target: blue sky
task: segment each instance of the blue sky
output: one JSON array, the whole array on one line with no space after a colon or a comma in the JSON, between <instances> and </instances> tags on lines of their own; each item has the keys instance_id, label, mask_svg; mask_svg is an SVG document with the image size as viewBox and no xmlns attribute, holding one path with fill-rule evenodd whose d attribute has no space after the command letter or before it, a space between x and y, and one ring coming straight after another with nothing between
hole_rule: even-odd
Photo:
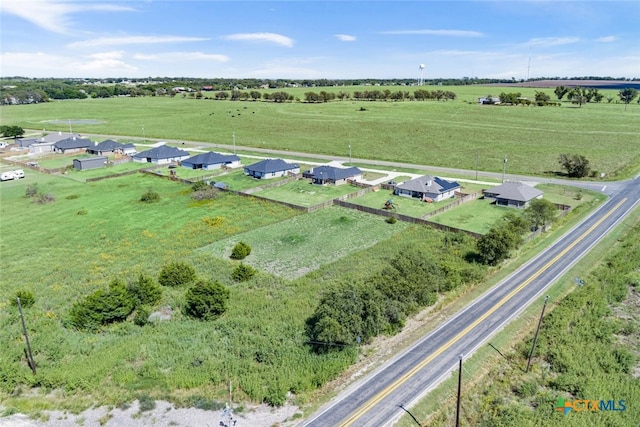
<instances>
[{"instance_id":1,"label":"blue sky","mask_svg":"<svg viewBox=\"0 0 640 427\"><path fill-rule=\"evenodd\" d=\"M369 1L204 1L174 0L121 1L1 0L0 5L0 75L36 77L156 77L289 78L293 79L410 78L459 78L463 77L502 78L597 76L640 78L640 1Z\"/></svg>"}]
</instances>

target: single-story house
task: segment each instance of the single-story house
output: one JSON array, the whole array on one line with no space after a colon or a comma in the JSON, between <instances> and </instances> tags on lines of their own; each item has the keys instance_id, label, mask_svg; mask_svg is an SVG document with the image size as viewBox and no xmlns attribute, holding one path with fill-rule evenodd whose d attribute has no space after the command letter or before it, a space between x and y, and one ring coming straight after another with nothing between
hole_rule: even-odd
<instances>
[{"instance_id":1,"label":"single-story house","mask_svg":"<svg viewBox=\"0 0 640 427\"><path fill-rule=\"evenodd\" d=\"M347 182L347 180L357 180L362 178L362 172L358 167L342 168L324 165L316 167L302 175L306 178L310 178L314 184L322 185L329 184L339 185Z\"/></svg>"},{"instance_id":2,"label":"single-story house","mask_svg":"<svg viewBox=\"0 0 640 427\"><path fill-rule=\"evenodd\" d=\"M454 181L448 181L442 178L425 175L402 183L396 186L394 190L394 194L399 196L406 197L418 198L424 201L432 201L437 202L449 198L454 197L455 191L460 190L460 184Z\"/></svg>"},{"instance_id":3,"label":"single-story house","mask_svg":"<svg viewBox=\"0 0 640 427\"><path fill-rule=\"evenodd\" d=\"M75 137L71 137L57 142L53 144L53 151L59 153L72 153L77 152L86 151L86 149L94 146L93 142L89 139L79 138Z\"/></svg>"},{"instance_id":4,"label":"single-story house","mask_svg":"<svg viewBox=\"0 0 640 427\"><path fill-rule=\"evenodd\" d=\"M79 134L59 132L51 133L39 138L25 138L16 140L16 143L23 148L29 148L29 154L37 154L50 152L54 151L54 143L71 138L80 138Z\"/></svg>"},{"instance_id":5,"label":"single-story house","mask_svg":"<svg viewBox=\"0 0 640 427\"><path fill-rule=\"evenodd\" d=\"M193 169L200 169L209 170L218 169L222 167L232 168L240 166L240 158L236 155L225 155L213 152L206 152L194 156L181 161L181 166Z\"/></svg>"},{"instance_id":6,"label":"single-story house","mask_svg":"<svg viewBox=\"0 0 640 427\"><path fill-rule=\"evenodd\" d=\"M104 167L107 163L109 159L105 156L96 157L77 159L73 159L73 165L74 169L79 170L85 170L99 168Z\"/></svg>"},{"instance_id":7,"label":"single-story house","mask_svg":"<svg viewBox=\"0 0 640 427\"><path fill-rule=\"evenodd\" d=\"M181 161L190 157L189 152L173 147L165 145L160 146L134 155L132 157L134 162L165 164Z\"/></svg>"},{"instance_id":8,"label":"single-story house","mask_svg":"<svg viewBox=\"0 0 640 427\"><path fill-rule=\"evenodd\" d=\"M266 179L284 176L288 173L298 174L300 171L299 165L294 163L289 163L281 159L265 159L263 160L248 166L244 167L244 174L259 179Z\"/></svg>"},{"instance_id":9,"label":"single-story house","mask_svg":"<svg viewBox=\"0 0 640 427\"><path fill-rule=\"evenodd\" d=\"M543 192L521 182L509 181L500 185L488 190L484 190L484 195L485 199L494 200L496 205L520 208L526 208L532 200L542 198Z\"/></svg>"},{"instance_id":10,"label":"single-story house","mask_svg":"<svg viewBox=\"0 0 640 427\"><path fill-rule=\"evenodd\" d=\"M135 154L135 146L132 144L122 144L118 142L113 140L108 139L101 142L94 145L95 146L87 148L87 153L100 155L118 153L122 153L125 146L133 146Z\"/></svg>"},{"instance_id":11,"label":"single-story house","mask_svg":"<svg viewBox=\"0 0 640 427\"><path fill-rule=\"evenodd\" d=\"M127 155L131 156L137 153L137 149L133 143L125 143L127 144L122 144L122 146L121 147L116 149L116 152L123 155Z\"/></svg>"}]
</instances>

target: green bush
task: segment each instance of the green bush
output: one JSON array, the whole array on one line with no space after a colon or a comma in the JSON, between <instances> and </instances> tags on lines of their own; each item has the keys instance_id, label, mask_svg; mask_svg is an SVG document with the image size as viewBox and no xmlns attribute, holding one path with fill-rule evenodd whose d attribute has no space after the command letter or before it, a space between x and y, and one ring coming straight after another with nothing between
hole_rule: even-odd
<instances>
[{"instance_id":1,"label":"green bush","mask_svg":"<svg viewBox=\"0 0 640 427\"><path fill-rule=\"evenodd\" d=\"M191 189L192 187L192 191L196 192L202 190L206 189L206 188L210 187L207 183L206 181L198 181L194 183L193 183Z\"/></svg>"},{"instance_id":2,"label":"green bush","mask_svg":"<svg viewBox=\"0 0 640 427\"><path fill-rule=\"evenodd\" d=\"M212 320L222 315L226 310L230 293L228 289L218 282L209 282L201 281L187 291L185 299L186 299L184 311L186 315L199 319L206 320Z\"/></svg>"},{"instance_id":3,"label":"green bush","mask_svg":"<svg viewBox=\"0 0 640 427\"><path fill-rule=\"evenodd\" d=\"M149 307L145 306L141 306L136 309L133 320L134 324L138 325L139 326L143 326L147 324L148 322L149 317L151 313L151 309Z\"/></svg>"},{"instance_id":4,"label":"green bush","mask_svg":"<svg viewBox=\"0 0 640 427\"><path fill-rule=\"evenodd\" d=\"M397 218L395 216L391 216L386 219L387 224L388 223L391 224L395 224L397 222Z\"/></svg>"},{"instance_id":5,"label":"green bush","mask_svg":"<svg viewBox=\"0 0 640 427\"><path fill-rule=\"evenodd\" d=\"M230 258L237 260L241 260L247 257L251 252L251 247L247 244L244 242L238 242L234 247L231 254Z\"/></svg>"},{"instance_id":6,"label":"green bush","mask_svg":"<svg viewBox=\"0 0 640 427\"><path fill-rule=\"evenodd\" d=\"M150 189L141 196L140 201L146 203L151 203L158 202L160 199L160 195L156 192L151 189Z\"/></svg>"},{"instance_id":7,"label":"green bush","mask_svg":"<svg viewBox=\"0 0 640 427\"><path fill-rule=\"evenodd\" d=\"M147 305L152 306L159 302L162 297L162 288L151 278L141 274L137 281L129 284L128 289L134 296L136 300L136 306L143 305Z\"/></svg>"},{"instance_id":8,"label":"green bush","mask_svg":"<svg viewBox=\"0 0 640 427\"><path fill-rule=\"evenodd\" d=\"M39 191L38 185L37 183L33 183L28 185L25 191L25 196L30 198L35 196L38 195Z\"/></svg>"},{"instance_id":9,"label":"green bush","mask_svg":"<svg viewBox=\"0 0 640 427\"><path fill-rule=\"evenodd\" d=\"M17 298L20 298L20 303L23 308L27 308L32 306L35 302L35 298L34 294L30 291L26 290L18 290L15 295L15 297L12 301L13 306L17 306Z\"/></svg>"},{"instance_id":10,"label":"green bush","mask_svg":"<svg viewBox=\"0 0 640 427\"><path fill-rule=\"evenodd\" d=\"M242 263L239 264L232 273L232 279L238 282L244 282L249 280L256 274L256 270L250 266Z\"/></svg>"},{"instance_id":11,"label":"green bush","mask_svg":"<svg viewBox=\"0 0 640 427\"><path fill-rule=\"evenodd\" d=\"M131 313L135 306L136 299L134 295L128 291L126 285L120 280L116 278L109 285L107 290L99 290L74 303L71 308L69 314L69 321L72 326L78 329L94 330L103 325L125 320Z\"/></svg>"},{"instance_id":12,"label":"green bush","mask_svg":"<svg viewBox=\"0 0 640 427\"><path fill-rule=\"evenodd\" d=\"M196 279L196 273L194 268L188 264L180 262L174 262L164 266L160 272L158 280L161 285L170 287L174 287L189 283Z\"/></svg>"}]
</instances>

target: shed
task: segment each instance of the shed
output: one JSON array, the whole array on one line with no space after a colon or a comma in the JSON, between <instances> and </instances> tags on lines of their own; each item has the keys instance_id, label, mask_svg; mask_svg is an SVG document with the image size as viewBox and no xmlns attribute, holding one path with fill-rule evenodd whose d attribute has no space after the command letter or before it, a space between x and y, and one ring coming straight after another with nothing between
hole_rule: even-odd
<instances>
[{"instance_id":1,"label":"shed","mask_svg":"<svg viewBox=\"0 0 640 427\"><path fill-rule=\"evenodd\" d=\"M79 170L83 170L94 169L104 167L107 163L109 159L105 156L100 156L98 157L76 159L73 160L73 165L74 169Z\"/></svg>"}]
</instances>

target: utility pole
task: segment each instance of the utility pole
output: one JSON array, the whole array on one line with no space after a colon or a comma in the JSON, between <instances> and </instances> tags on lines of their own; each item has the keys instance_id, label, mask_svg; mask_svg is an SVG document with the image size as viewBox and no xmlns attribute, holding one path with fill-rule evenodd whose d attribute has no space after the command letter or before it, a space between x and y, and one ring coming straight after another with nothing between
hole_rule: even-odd
<instances>
[{"instance_id":1,"label":"utility pole","mask_svg":"<svg viewBox=\"0 0 640 427\"><path fill-rule=\"evenodd\" d=\"M503 162L503 166L502 183L504 183L505 182L506 166L508 160L506 154L505 154Z\"/></svg>"},{"instance_id":2,"label":"utility pole","mask_svg":"<svg viewBox=\"0 0 640 427\"><path fill-rule=\"evenodd\" d=\"M351 148L351 144L350 142L348 146L349 150L349 163L351 166L352 160L352 153Z\"/></svg>"},{"instance_id":3,"label":"utility pole","mask_svg":"<svg viewBox=\"0 0 640 427\"><path fill-rule=\"evenodd\" d=\"M142 129L143 135L143 139L146 143L146 134L145 129L143 124L141 127Z\"/></svg>"},{"instance_id":4,"label":"utility pole","mask_svg":"<svg viewBox=\"0 0 640 427\"><path fill-rule=\"evenodd\" d=\"M36 368L31 349L25 322L23 314L21 305L20 298L17 298L17 304L19 311L19 313L21 320L23 330L23 334L25 338L27 349L27 353L28 363L34 375L36 375Z\"/></svg>"},{"instance_id":5,"label":"utility pole","mask_svg":"<svg viewBox=\"0 0 640 427\"><path fill-rule=\"evenodd\" d=\"M532 348L529 355L526 371L526 373L528 373L530 368L531 362L536 344L541 325L543 318L546 306L549 299L549 298L548 294L545 298L543 306L535 334L533 343Z\"/></svg>"},{"instance_id":6,"label":"utility pole","mask_svg":"<svg viewBox=\"0 0 640 427\"><path fill-rule=\"evenodd\" d=\"M460 418L461 396L462 374L462 362L463 356L464 355L460 354L459 359L459 364L458 383L457 398L456 421L456 427L460 427Z\"/></svg>"},{"instance_id":7,"label":"utility pole","mask_svg":"<svg viewBox=\"0 0 640 427\"><path fill-rule=\"evenodd\" d=\"M233 146L233 153L236 154L235 136L235 133L233 130L232 134Z\"/></svg>"}]
</instances>

